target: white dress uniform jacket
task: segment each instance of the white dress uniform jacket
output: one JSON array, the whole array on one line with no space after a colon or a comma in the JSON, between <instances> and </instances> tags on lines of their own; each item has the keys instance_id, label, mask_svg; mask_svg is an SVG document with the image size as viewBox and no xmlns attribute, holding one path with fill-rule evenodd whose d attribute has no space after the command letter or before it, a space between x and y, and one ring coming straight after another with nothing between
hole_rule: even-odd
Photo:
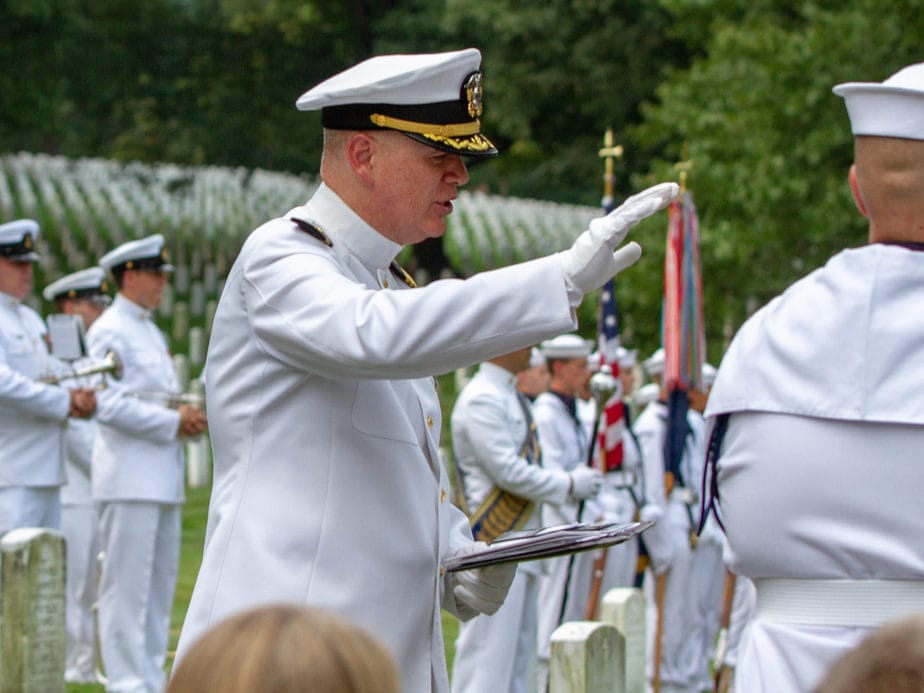
<instances>
[{"instance_id":1,"label":"white dress uniform jacket","mask_svg":"<svg viewBox=\"0 0 924 693\"><path fill-rule=\"evenodd\" d=\"M370 629L390 647L399 664L405 693L448 689L439 607L455 608L441 560L471 542L467 519L449 500L448 478L437 451L442 418L432 376L536 343L575 326L558 260L550 257L460 280L437 281L424 288L408 290L388 267L401 248L368 226L323 184L308 204L289 213L320 228L333 243L329 247L286 218L273 220L251 233L229 275L217 310L206 366L207 397L215 470L204 557L180 642L178 656L209 626L235 612L265 602L294 601L331 609Z\"/></svg>"},{"instance_id":2,"label":"white dress uniform jacket","mask_svg":"<svg viewBox=\"0 0 924 693\"><path fill-rule=\"evenodd\" d=\"M681 488L678 481L670 494L666 496L665 481L664 444L668 423L668 408L662 401L656 401L648 405L638 418L634 429L642 448L649 502L648 510L657 518L654 525L644 533L653 575L665 575L665 594L663 602L660 671L661 690L665 693L696 693L699 689L699 669L705 653L698 636L700 626L693 565L694 552L690 544L690 533L696 530L696 504L694 498L699 489L695 459L704 453L701 428L690 423L699 413L688 411L687 422L690 427L679 468L687 487ZM658 615L653 580L647 580L645 587L649 620L649 677L653 674L654 641Z\"/></svg>"},{"instance_id":3,"label":"white dress uniform jacket","mask_svg":"<svg viewBox=\"0 0 924 693\"><path fill-rule=\"evenodd\" d=\"M707 417L731 413L717 468L721 507L728 535L730 569L754 580L757 591L754 617L743 635L738 653L736 691L791 693L812 689L830 665L883 618L896 618L921 607L920 589L924 571L920 490L924 485L924 396L924 325L919 316L924 294L924 254L900 247L877 244L838 253L823 267L794 284L745 323L724 358L706 410ZM817 580L837 580L839 588L858 590L849 600L834 593L834 602L823 607L831 586ZM820 588L820 593L806 598L805 589ZM787 613L785 606L795 603L797 614ZM771 588L781 597L774 604Z\"/></svg>"},{"instance_id":4,"label":"white dress uniform jacket","mask_svg":"<svg viewBox=\"0 0 924 693\"><path fill-rule=\"evenodd\" d=\"M0 406L0 487L42 487L59 486L64 482L63 445L65 427L70 407L69 393L65 387L45 385L36 382L39 378L51 375L60 368L53 363L44 338L45 326L38 313L7 294L0 293Z\"/></svg>"},{"instance_id":5,"label":"white dress uniform jacket","mask_svg":"<svg viewBox=\"0 0 924 693\"><path fill-rule=\"evenodd\" d=\"M118 293L112 303L87 331L88 351L93 358L103 359L108 351L114 351L123 362L124 374L121 380L108 379L106 387L98 391L96 419L99 425L94 447L92 488L95 501L132 500L180 504L184 499L184 455L182 442L178 437L179 415L176 411L131 395L141 391L158 391L177 392L179 388L171 357L163 335L151 319L148 311Z\"/></svg>"},{"instance_id":6,"label":"white dress uniform jacket","mask_svg":"<svg viewBox=\"0 0 924 693\"><path fill-rule=\"evenodd\" d=\"M537 503L521 530L540 527L542 501L561 503L567 498L570 477L561 470L544 468L538 460L531 464L519 454L528 435L528 424L524 407L530 406L523 395L517 393L515 375L493 363L485 362L459 395L452 412L451 425L455 463L461 479L469 512L473 513L496 487ZM524 693L534 690L529 677L534 669L539 568L537 561L518 564L516 579L501 608L493 615L480 615L461 625L455 653L452 686L453 693L478 693L494 688L512 693Z\"/></svg>"}]
</instances>

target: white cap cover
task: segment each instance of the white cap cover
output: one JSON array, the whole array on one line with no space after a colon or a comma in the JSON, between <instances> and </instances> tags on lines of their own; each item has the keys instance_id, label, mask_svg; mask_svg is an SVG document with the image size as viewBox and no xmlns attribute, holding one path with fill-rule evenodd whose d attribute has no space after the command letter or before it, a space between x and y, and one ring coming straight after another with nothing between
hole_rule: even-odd
<instances>
[{"instance_id":1,"label":"white cap cover","mask_svg":"<svg viewBox=\"0 0 924 693\"><path fill-rule=\"evenodd\" d=\"M851 82L838 85L832 89L835 94L844 98L854 135L862 135L924 140L924 63L918 63L904 68L881 83L871 82Z\"/></svg>"}]
</instances>

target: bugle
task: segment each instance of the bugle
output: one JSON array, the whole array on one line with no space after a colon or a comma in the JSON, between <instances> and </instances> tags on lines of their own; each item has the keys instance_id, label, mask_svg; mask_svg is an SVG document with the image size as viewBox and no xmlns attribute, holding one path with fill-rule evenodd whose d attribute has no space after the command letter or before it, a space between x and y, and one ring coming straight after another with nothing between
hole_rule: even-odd
<instances>
[{"instance_id":1,"label":"bugle","mask_svg":"<svg viewBox=\"0 0 924 693\"><path fill-rule=\"evenodd\" d=\"M48 384L59 384L63 381L103 373L108 373L116 380L121 379L123 371L122 362L115 352L109 350L101 361L76 368L67 373L50 376L40 379L40 382Z\"/></svg>"}]
</instances>

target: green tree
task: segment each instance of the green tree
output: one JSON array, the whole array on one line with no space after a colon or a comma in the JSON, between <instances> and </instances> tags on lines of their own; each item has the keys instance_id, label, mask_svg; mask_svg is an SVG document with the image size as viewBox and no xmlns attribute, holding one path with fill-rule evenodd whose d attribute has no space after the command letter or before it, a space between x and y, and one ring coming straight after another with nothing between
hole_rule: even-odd
<instances>
[{"instance_id":1,"label":"green tree","mask_svg":"<svg viewBox=\"0 0 924 693\"><path fill-rule=\"evenodd\" d=\"M853 206L845 176L852 159L852 140L844 103L830 91L833 85L846 81L880 81L904 65L921 60L920 36L924 35L924 17L916 1L860 0L840 8L823 2L707 2L692 0L665 0L678 26L687 23L710 38L690 68L673 73L657 89L657 100L644 107L641 123L632 129L629 140L660 155L646 174L633 176L636 186L678 175L673 165L683 157L693 161L688 183L698 206L702 240L706 320L712 358L717 361L729 330L736 329L749 313L840 249L865 243L866 225ZM635 325L642 344L652 348L659 341L658 308L662 291L639 272L625 273L623 310L645 318ZM647 250L644 262L662 263L665 228L647 224L638 234Z\"/></svg>"}]
</instances>

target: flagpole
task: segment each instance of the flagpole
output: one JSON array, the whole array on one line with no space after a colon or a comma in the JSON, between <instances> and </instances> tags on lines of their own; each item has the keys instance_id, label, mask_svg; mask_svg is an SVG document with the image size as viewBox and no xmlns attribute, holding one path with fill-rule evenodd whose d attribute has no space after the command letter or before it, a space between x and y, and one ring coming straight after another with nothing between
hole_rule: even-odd
<instances>
[{"instance_id":1,"label":"flagpole","mask_svg":"<svg viewBox=\"0 0 924 693\"><path fill-rule=\"evenodd\" d=\"M687 482L682 478L681 466L687 432L688 391L700 383L704 347L701 286L698 243L698 227L692 198L687 189L687 175L693 165L684 142L681 159L674 167L679 173L680 197L670 204L664 280L665 292L663 334L665 357L663 383L668 395L668 417L664 451L664 477L665 495L668 499L676 482ZM652 692L659 693L661 687L661 666L664 604L669 567L656 578L656 601L657 615L653 662ZM697 540L691 508L684 499L690 527L689 539L691 550L695 549Z\"/></svg>"},{"instance_id":2,"label":"flagpole","mask_svg":"<svg viewBox=\"0 0 924 693\"><path fill-rule=\"evenodd\" d=\"M623 146L615 144L613 130L610 126L604 133L604 146L598 150L598 156L604 159L604 196L602 201L603 213L607 214L615 208L615 203L613 195L614 173L614 160L623 156ZM568 561L559 618L559 625L564 618L569 594L575 554L570 554ZM588 466L593 466L600 415L601 404L597 403L596 417L591 438L589 442L587 461ZM579 502L576 520L581 523L585 502L583 499ZM602 291L613 291L613 280L611 279L603 286ZM599 582L596 577L598 571L596 561L594 567L594 580L598 582L597 591L599 591ZM599 572L602 580L602 566ZM595 589L591 585L591 595ZM603 558L605 562L605 548Z\"/></svg>"}]
</instances>

